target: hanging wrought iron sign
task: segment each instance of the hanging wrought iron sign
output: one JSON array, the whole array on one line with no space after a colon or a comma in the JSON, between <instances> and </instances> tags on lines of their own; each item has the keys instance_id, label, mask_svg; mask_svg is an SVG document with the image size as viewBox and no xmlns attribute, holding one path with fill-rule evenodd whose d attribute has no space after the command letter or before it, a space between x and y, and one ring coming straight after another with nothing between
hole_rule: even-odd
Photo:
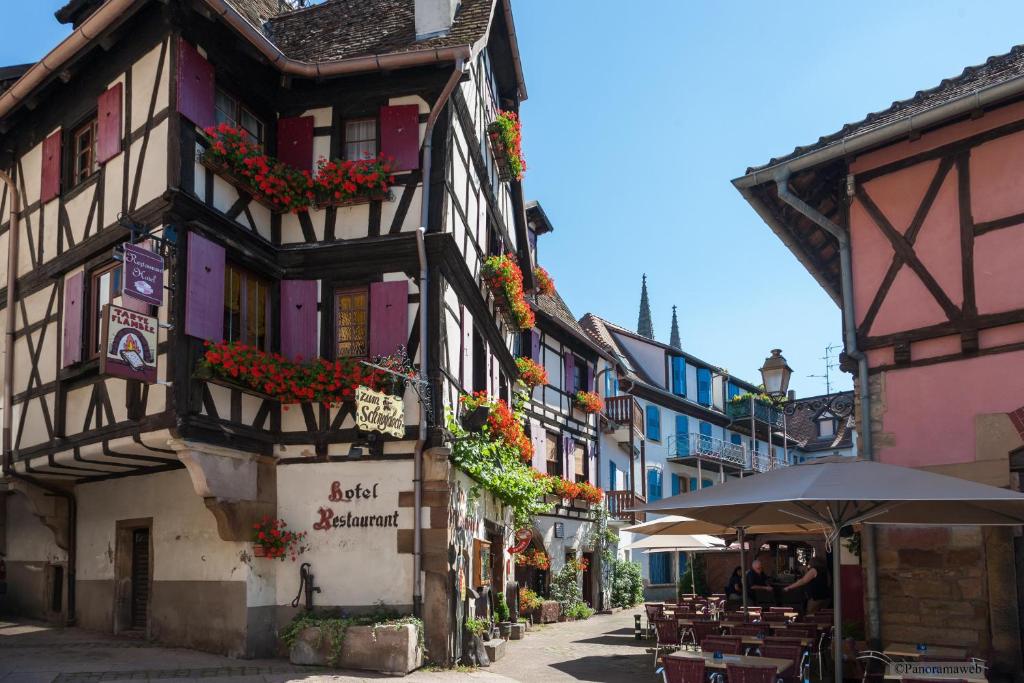
<instances>
[{"instance_id":1,"label":"hanging wrought iron sign","mask_svg":"<svg viewBox=\"0 0 1024 683\"><path fill-rule=\"evenodd\" d=\"M163 302L164 258L158 254L139 245L127 243L123 247L123 261L122 294L151 305L160 306Z\"/></svg>"},{"instance_id":2,"label":"hanging wrought iron sign","mask_svg":"<svg viewBox=\"0 0 1024 683\"><path fill-rule=\"evenodd\" d=\"M356 420L357 428L361 430L388 434L398 437L404 437L405 431L404 404L402 398L375 391L365 386L358 386L356 392Z\"/></svg>"},{"instance_id":3,"label":"hanging wrought iron sign","mask_svg":"<svg viewBox=\"0 0 1024 683\"><path fill-rule=\"evenodd\" d=\"M150 316L117 306L109 304L104 306L102 335L103 347L100 356L100 372L110 376L136 380L152 384L157 381L157 339L158 319L154 316Z\"/></svg>"},{"instance_id":4,"label":"hanging wrought iron sign","mask_svg":"<svg viewBox=\"0 0 1024 683\"><path fill-rule=\"evenodd\" d=\"M512 554L521 553L529 546L533 536L532 530L527 528L523 528L516 531L514 535L514 544L508 548L508 552Z\"/></svg>"}]
</instances>

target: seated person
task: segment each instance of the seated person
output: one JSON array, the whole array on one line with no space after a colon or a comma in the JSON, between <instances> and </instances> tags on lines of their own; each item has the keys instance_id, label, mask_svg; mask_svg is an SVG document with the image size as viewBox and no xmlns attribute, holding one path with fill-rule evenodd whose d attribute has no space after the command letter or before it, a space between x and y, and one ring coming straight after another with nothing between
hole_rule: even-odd
<instances>
[{"instance_id":1,"label":"seated person","mask_svg":"<svg viewBox=\"0 0 1024 683\"><path fill-rule=\"evenodd\" d=\"M751 563L751 568L747 573L746 577L748 593L748 599L752 602L759 604L770 603L774 603L774 590L769 584L769 577L763 572L761 560L756 559Z\"/></svg>"},{"instance_id":2,"label":"seated person","mask_svg":"<svg viewBox=\"0 0 1024 683\"><path fill-rule=\"evenodd\" d=\"M730 577L724 591L728 599L738 601L742 600L742 579L741 574L742 568L737 566Z\"/></svg>"}]
</instances>

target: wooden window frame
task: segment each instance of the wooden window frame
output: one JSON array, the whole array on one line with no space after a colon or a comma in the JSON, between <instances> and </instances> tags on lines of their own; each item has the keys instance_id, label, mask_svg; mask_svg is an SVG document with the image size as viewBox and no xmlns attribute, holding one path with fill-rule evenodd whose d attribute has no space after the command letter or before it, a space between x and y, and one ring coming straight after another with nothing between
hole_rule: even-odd
<instances>
[{"instance_id":1,"label":"wooden window frame","mask_svg":"<svg viewBox=\"0 0 1024 683\"><path fill-rule=\"evenodd\" d=\"M341 120L340 138L341 142L340 148L341 154L341 158L348 161L358 161L363 159L350 159L347 154L347 146L350 141L348 138L348 124L353 123L360 123L372 121L374 124L374 148L375 152L373 156L368 158L377 158L380 154L380 145L381 139L380 120L379 116L368 116L357 116L345 118ZM356 140L352 142L365 142L368 140Z\"/></svg>"},{"instance_id":2,"label":"wooden window frame","mask_svg":"<svg viewBox=\"0 0 1024 683\"><path fill-rule=\"evenodd\" d=\"M99 170L97 151L98 121L96 113L94 112L71 129L68 140L69 158L70 167L68 177L69 181L67 189L75 188L96 175ZM87 130L91 137L91 141L88 148L83 151L79 149L79 139ZM88 170L83 174L78 162L83 153L89 157Z\"/></svg>"},{"instance_id":3,"label":"wooden window frame","mask_svg":"<svg viewBox=\"0 0 1024 683\"><path fill-rule=\"evenodd\" d=\"M88 272L88 296L89 306L87 314L87 354L83 357L88 360L93 360L99 357L102 350L100 337L102 326L102 311L99 307L99 288L98 283L101 277L123 267L120 261L108 261ZM107 304L111 303L115 297L120 295L120 291L111 291ZM113 280L110 287L114 286Z\"/></svg>"},{"instance_id":4,"label":"wooden window frame","mask_svg":"<svg viewBox=\"0 0 1024 683\"><path fill-rule=\"evenodd\" d=\"M371 323L370 316L370 288L368 284L353 286L340 286L333 289L332 300L332 313L331 318L332 322L331 335L332 342L331 349L335 359L347 358L364 359L369 356ZM338 306L339 296L356 294L363 293L366 303L366 317L364 339L365 353L360 355L343 355L339 353L339 346L341 342L339 332L340 324Z\"/></svg>"},{"instance_id":5,"label":"wooden window frame","mask_svg":"<svg viewBox=\"0 0 1024 683\"><path fill-rule=\"evenodd\" d=\"M228 307L228 301L229 291L227 285L227 279L232 271L238 272L240 276L239 287L239 336L235 339L230 339L230 335L222 334L224 341L233 341L244 344L260 346L248 337L248 288L246 284L250 278L266 289L266 303L263 308L265 319L264 342L260 350L270 351L272 325L271 310L272 289L270 280L229 260L224 265L225 288L224 293L224 322L222 327L226 328L229 322Z\"/></svg>"},{"instance_id":6,"label":"wooden window frame","mask_svg":"<svg viewBox=\"0 0 1024 683\"><path fill-rule=\"evenodd\" d=\"M266 145L267 126L263 118L256 113L254 109L248 106L232 91L216 83L214 95L214 123L220 125L217 121L218 112L223 112L218 105L218 97L222 95L232 101L234 110L230 116L232 125L243 130L251 136L257 144ZM242 125L242 111L252 116L256 121L259 127L259 135L254 135L252 131Z\"/></svg>"}]
</instances>

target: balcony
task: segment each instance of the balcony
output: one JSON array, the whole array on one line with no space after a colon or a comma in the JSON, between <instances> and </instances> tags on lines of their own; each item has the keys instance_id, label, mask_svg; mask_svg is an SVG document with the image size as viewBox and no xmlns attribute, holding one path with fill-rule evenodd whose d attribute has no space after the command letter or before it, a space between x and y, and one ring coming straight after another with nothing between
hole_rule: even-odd
<instances>
[{"instance_id":1,"label":"balcony","mask_svg":"<svg viewBox=\"0 0 1024 683\"><path fill-rule=\"evenodd\" d=\"M632 491L627 490L605 491L605 498L610 517L614 520L633 524L646 521L646 513L629 511L645 504L644 498Z\"/></svg>"},{"instance_id":2,"label":"balcony","mask_svg":"<svg viewBox=\"0 0 1024 683\"><path fill-rule=\"evenodd\" d=\"M774 428L782 428L783 420L781 411L760 401L754 400L753 404L754 408L754 421L768 425ZM727 415L737 421L749 421L751 416L751 400L740 401L727 403L726 408Z\"/></svg>"},{"instance_id":3,"label":"balcony","mask_svg":"<svg viewBox=\"0 0 1024 683\"><path fill-rule=\"evenodd\" d=\"M628 428L632 424L634 435L644 437L644 422L642 409L638 401L633 396L614 396L605 399L605 415L613 422L622 427Z\"/></svg>"},{"instance_id":4,"label":"balcony","mask_svg":"<svg viewBox=\"0 0 1024 683\"><path fill-rule=\"evenodd\" d=\"M685 465L695 466L699 463L703 464L719 466L735 473L746 468L746 449L741 445L728 442L718 438L695 433L669 435L667 441L668 457L670 461Z\"/></svg>"}]
</instances>

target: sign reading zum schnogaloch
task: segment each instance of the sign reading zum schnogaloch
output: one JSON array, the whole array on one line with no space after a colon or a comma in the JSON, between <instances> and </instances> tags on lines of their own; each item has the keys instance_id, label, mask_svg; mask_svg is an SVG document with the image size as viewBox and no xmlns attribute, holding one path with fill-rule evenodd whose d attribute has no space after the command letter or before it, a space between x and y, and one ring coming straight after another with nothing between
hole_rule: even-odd
<instances>
[{"instance_id":1,"label":"sign reading zum schnogaloch","mask_svg":"<svg viewBox=\"0 0 1024 683\"><path fill-rule=\"evenodd\" d=\"M356 392L356 424L358 429L365 431L373 431L400 437L405 435L404 403L400 397L387 395L364 386L358 386Z\"/></svg>"},{"instance_id":2,"label":"sign reading zum schnogaloch","mask_svg":"<svg viewBox=\"0 0 1024 683\"><path fill-rule=\"evenodd\" d=\"M157 382L157 336L158 318L109 304L104 307L102 338L103 348L100 358L100 372L106 375L152 383Z\"/></svg>"}]
</instances>

